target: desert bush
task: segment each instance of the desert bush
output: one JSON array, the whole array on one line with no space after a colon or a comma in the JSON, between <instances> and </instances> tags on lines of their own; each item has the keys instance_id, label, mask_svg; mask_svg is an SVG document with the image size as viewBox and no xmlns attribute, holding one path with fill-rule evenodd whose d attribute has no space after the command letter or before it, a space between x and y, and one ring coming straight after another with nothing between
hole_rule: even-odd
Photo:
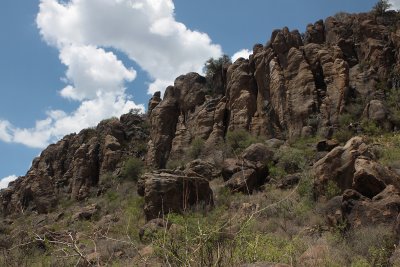
<instances>
[{"instance_id":1,"label":"desert bush","mask_svg":"<svg viewBox=\"0 0 400 267\"><path fill-rule=\"evenodd\" d=\"M384 15L388 9L392 6L390 2L387 0L380 0L373 6L372 11L377 15Z\"/></svg>"},{"instance_id":2,"label":"desert bush","mask_svg":"<svg viewBox=\"0 0 400 267\"><path fill-rule=\"evenodd\" d=\"M252 144L264 141L260 138L255 136L253 136L247 131L243 129L239 129L241 130L228 131L226 135L226 142L229 147L236 153L239 153Z\"/></svg>"},{"instance_id":3,"label":"desert bush","mask_svg":"<svg viewBox=\"0 0 400 267\"><path fill-rule=\"evenodd\" d=\"M207 78L210 78L215 75L218 71L222 70L222 69L225 64L230 64L231 62L232 64L231 59L228 55L224 55L217 59L211 58L207 60L204 66L204 69L203 69Z\"/></svg>"},{"instance_id":4,"label":"desert bush","mask_svg":"<svg viewBox=\"0 0 400 267\"><path fill-rule=\"evenodd\" d=\"M198 213L194 213L182 215L169 214L167 218L171 223L177 225L173 231L165 231L155 240L153 244L156 248L156 252L163 261L173 266L236 266L244 263L267 262L274 262L291 263L305 250L305 246L299 239L295 237L291 239L272 234L254 231L254 219L247 217L242 219L238 218L234 220L227 220L219 208L206 217Z\"/></svg>"},{"instance_id":5,"label":"desert bush","mask_svg":"<svg viewBox=\"0 0 400 267\"><path fill-rule=\"evenodd\" d=\"M204 146L204 141L202 138L198 137L196 137L191 143L188 153L189 153L189 157L192 159L196 159L200 157L201 153L203 152Z\"/></svg>"},{"instance_id":6,"label":"desert bush","mask_svg":"<svg viewBox=\"0 0 400 267\"><path fill-rule=\"evenodd\" d=\"M333 138L340 142L341 143L346 143L349 139L353 137L354 133L352 130L345 128L340 128L334 131Z\"/></svg>"},{"instance_id":7,"label":"desert bush","mask_svg":"<svg viewBox=\"0 0 400 267\"><path fill-rule=\"evenodd\" d=\"M397 164L399 162L400 156L400 135L396 133L397 134L386 134L378 137L374 137L372 140L373 143L378 145L371 146L374 148L374 153L378 158L379 161L383 164L389 166L393 164Z\"/></svg>"},{"instance_id":8,"label":"desert bush","mask_svg":"<svg viewBox=\"0 0 400 267\"><path fill-rule=\"evenodd\" d=\"M276 166L281 167L285 172L289 173L293 173L304 170L307 164L307 155L306 151L302 150L293 147L285 146L281 146L283 147L279 148L275 155L277 162Z\"/></svg>"},{"instance_id":9,"label":"desert bush","mask_svg":"<svg viewBox=\"0 0 400 267\"><path fill-rule=\"evenodd\" d=\"M400 127L400 89L398 88L393 88L387 91L387 105L389 113L389 119L395 126Z\"/></svg>"},{"instance_id":10,"label":"desert bush","mask_svg":"<svg viewBox=\"0 0 400 267\"><path fill-rule=\"evenodd\" d=\"M181 159L177 159L175 160L168 160L167 165L166 163L166 168L169 169L174 170L172 169L177 169L182 167L186 165L185 164L189 161Z\"/></svg>"},{"instance_id":11,"label":"desert bush","mask_svg":"<svg viewBox=\"0 0 400 267\"><path fill-rule=\"evenodd\" d=\"M329 180L326 186L325 191L325 197L326 195L327 199L330 199L341 194L342 192L342 191L334 181L330 180Z\"/></svg>"},{"instance_id":12,"label":"desert bush","mask_svg":"<svg viewBox=\"0 0 400 267\"><path fill-rule=\"evenodd\" d=\"M140 159L132 157L125 161L125 162L123 166L121 174L123 179L125 179L135 181L138 179L143 170L144 165L142 161Z\"/></svg>"},{"instance_id":13,"label":"desert bush","mask_svg":"<svg viewBox=\"0 0 400 267\"><path fill-rule=\"evenodd\" d=\"M394 248L395 241L395 237L390 228L383 226L369 226L367 227L359 228L350 233L347 238L347 241L352 248L356 255L364 256L372 266L388 266L388 261L392 252Z\"/></svg>"},{"instance_id":14,"label":"desert bush","mask_svg":"<svg viewBox=\"0 0 400 267\"><path fill-rule=\"evenodd\" d=\"M371 136L378 135L382 133L383 131L376 122L369 120L363 120L361 124L361 127L364 134Z\"/></svg>"}]
</instances>

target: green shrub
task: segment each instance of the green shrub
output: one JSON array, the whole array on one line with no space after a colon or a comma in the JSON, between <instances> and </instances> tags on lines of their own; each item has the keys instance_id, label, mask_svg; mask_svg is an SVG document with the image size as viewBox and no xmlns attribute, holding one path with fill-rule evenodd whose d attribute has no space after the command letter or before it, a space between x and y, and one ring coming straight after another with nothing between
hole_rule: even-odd
<instances>
[{"instance_id":1,"label":"green shrub","mask_svg":"<svg viewBox=\"0 0 400 267\"><path fill-rule=\"evenodd\" d=\"M230 64L231 62L232 64L231 59L228 55L224 55L217 59L211 58L208 60L206 62L204 66L204 71L207 78L211 78L213 76L221 70L225 64Z\"/></svg>"},{"instance_id":2,"label":"green shrub","mask_svg":"<svg viewBox=\"0 0 400 267\"><path fill-rule=\"evenodd\" d=\"M395 126L399 127L400 125L400 89L398 88L393 88L389 90L388 89L387 98L387 105L389 113L389 119Z\"/></svg>"},{"instance_id":3,"label":"green shrub","mask_svg":"<svg viewBox=\"0 0 400 267\"><path fill-rule=\"evenodd\" d=\"M307 200L312 201L313 199L313 181L312 177L308 172L304 172L299 182L298 189L297 189L299 196Z\"/></svg>"},{"instance_id":4,"label":"green shrub","mask_svg":"<svg viewBox=\"0 0 400 267\"><path fill-rule=\"evenodd\" d=\"M362 129L364 134L366 134L370 136L373 136L378 135L382 133L382 129L373 121L367 120L363 120L361 124Z\"/></svg>"},{"instance_id":5,"label":"green shrub","mask_svg":"<svg viewBox=\"0 0 400 267\"><path fill-rule=\"evenodd\" d=\"M282 146L277 152L275 156L278 160L277 166L280 167L288 173L293 173L304 170L307 164L307 160L308 160L306 151L295 148L294 147Z\"/></svg>"},{"instance_id":6,"label":"green shrub","mask_svg":"<svg viewBox=\"0 0 400 267\"><path fill-rule=\"evenodd\" d=\"M236 153L239 153L252 144L257 143L262 141L260 138L253 136L247 131L243 129L239 129L241 130L228 131L226 137L226 142L229 147Z\"/></svg>"},{"instance_id":7,"label":"green shrub","mask_svg":"<svg viewBox=\"0 0 400 267\"><path fill-rule=\"evenodd\" d=\"M192 142L188 152L191 159L195 159L199 158L202 152L203 152L204 146L204 141L202 138L198 137L196 137Z\"/></svg>"},{"instance_id":8,"label":"green shrub","mask_svg":"<svg viewBox=\"0 0 400 267\"><path fill-rule=\"evenodd\" d=\"M379 0L373 7L372 9L375 14L378 15L384 15L387 10L392 6L390 2L387 0Z\"/></svg>"},{"instance_id":9,"label":"green shrub","mask_svg":"<svg viewBox=\"0 0 400 267\"><path fill-rule=\"evenodd\" d=\"M305 251L306 247L297 237L289 238L273 234L260 232L255 230L256 221L247 217L243 218L238 218L233 221L226 220L224 213L225 209L216 209L205 216L200 213L191 213L183 215L170 214L166 215L169 222L176 225L173 231L163 232L154 240L153 245L156 249L156 253L164 262L174 266L238 266L245 263L266 262L292 263L300 255Z\"/></svg>"},{"instance_id":10,"label":"green shrub","mask_svg":"<svg viewBox=\"0 0 400 267\"><path fill-rule=\"evenodd\" d=\"M338 129L334 132L333 137L335 139L341 143L346 143L349 139L353 137L354 134L352 130L345 128L342 128Z\"/></svg>"},{"instance_id":11,"label":"green shrub","mask_svg":"<svg viewBox=\"0 0 400 267\"><path fill-rule=\"evenodd\" d=\"M342 191L334 181L330 180L329 180L326 186L325 191L325 197L326 195L327 199L330 199L341 194L342 192Z\"/></svg>"},{"instance_id":12,"label":"green shrub","mask_svg":"<svg viewBox=\"0 0 400 267\"><path fill-rule=\"evenodd\" d=\"M136 158L129 158L124 164L122 169L122 173L121 174L123 179L131 180L133 181L137 181L139 177L143 170L144 165L142 161L140 159Z\"/></svg>"},{"instance_id":13,"label":"green shrub","mask_svg":"<svg viewBox=\"0 0 400 267\"><path fill-rule=\"evenodd\" d=\"M400 163L400 135L398 134L387 134L382 136L376 137L372 140L376 144L380 144L377 146L373 146L375 151L374 152L376 156L378 156L380 162L385 165L389 165L396 164Z\"/></svg>"},{"instance_id":14,"label":"green shrub","mask_svg":"<svg viewBox=\"0 0 400 267\"><path fill-rule=\"evenodd\" d=\"M171 170L183 167L187 162L185 160L179 159L177 160L168 160L167 165L166 163L166 168Z\"/></svg>"}]
</instances>

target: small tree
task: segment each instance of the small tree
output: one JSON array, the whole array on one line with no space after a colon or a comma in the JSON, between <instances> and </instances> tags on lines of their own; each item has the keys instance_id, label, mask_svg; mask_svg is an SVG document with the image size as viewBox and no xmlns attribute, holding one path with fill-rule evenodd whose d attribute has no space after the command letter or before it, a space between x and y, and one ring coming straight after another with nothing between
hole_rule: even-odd
<instances>
[{"instance_id":1,"label":"small tree","mask_svg":"<svg viewBox=\"0 0 400 267\"><path fill-rule=\"evenodd\" d=\"M388 0L380 0L374 5L373 10L373 12L377 15L381 15L385 14L386 11L392 6L389 2Z\"/></svg>"},{"instance_id":2,"label":"small tree","mask_svg":"<svg viewBox=\"0 0 400 267\"><path fill-rule=\"evenodd\" d=\"M125 179L133 181L137 181L139 177L142 173L144 165L142 161L140 159L132 157L133 158L130 158L124 163L121 174L122 174L122 178Z\"/></svg>"},{"instance_id":3,"label":"small tree","mask_svg":"<svg viewBox=\"0 0 400 267\"><path fill-rule=\"evenodd\" d=\"M220 70L222 70L223 66L226 64L231 64L231 58L227 55L223 55L223 56L217 59L211 58L208 60L206 62L204 66L204 70L206 77L210 78L214 75Z\"/></svg>"}]
</instances>

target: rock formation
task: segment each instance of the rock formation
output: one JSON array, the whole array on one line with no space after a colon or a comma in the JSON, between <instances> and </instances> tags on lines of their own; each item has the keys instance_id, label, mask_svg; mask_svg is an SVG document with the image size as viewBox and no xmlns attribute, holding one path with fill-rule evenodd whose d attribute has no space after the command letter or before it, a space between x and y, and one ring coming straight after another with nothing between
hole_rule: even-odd
<instances>
[{"instance_id":1,"label":"rock formation","mask_svg":"<svg viewBox=\"0 0 400 267\"><path fill-rule=\"evenodd\" d=\"M138 150L136 145L146 140L148 135L140 126L145 121L140 116L132 114L125 114L119 119L115 118L103 121L95 128L83 130L78 134L73 134L66 136L61 140L45 149L38 158L33 160L32 166L25 176L20 177L10 184L8 188L0 192L3 214L18 213L27 210L34 210L40 213L46 213L55 208L60 200L64 198L68 199L83 200L90 195L99 183L100 177L110 172L117 172L127 157L140 157L143 152Z\"/></svg>"},{"instance_id":2,"label":"rock formation","mask_svg":"<svg viewBox=\"0 0 400 267\"><path fill-rule=\"evenodd\" d=\"M211 81L218 80L218 90L213 90L213 86L208 88L205 79L193 73L178 77L173 87L168 88L163 99L157 107L152 99L154 110L151 115L152 130L149 155L147 161L150 165L165 167L167 161L182 155L195 137L199 137L212 146L223 140L227 131L245 129L256 135L272 138L293 139L318 132L329 137L338 126L340 115L351 107L353 99L370 99L369 103L363 103L365 109L364 117L375 121L388 118L386 111L381 109L383 98L377 80L389 86L399 83L396 75L399 71L397 50L400 46L400 31L391 32L389 25L396 22L396 14L388 13L385 17L376 19L372 13L348 14L328 18L309 25L303 39L298 31L291 31L287 28L274 31L266 45L256 44L249 59L239 59L215 77L208 77ZM390 123L385 126L390 128Z\"/></svg>"}]
</instances>

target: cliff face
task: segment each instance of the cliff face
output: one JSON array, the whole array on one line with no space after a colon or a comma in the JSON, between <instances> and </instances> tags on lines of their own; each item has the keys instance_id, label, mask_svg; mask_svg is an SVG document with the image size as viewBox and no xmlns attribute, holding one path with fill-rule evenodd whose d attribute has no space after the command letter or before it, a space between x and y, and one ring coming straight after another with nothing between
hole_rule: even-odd
<instances>
[{"instance_id":1,"label":"cliff face","mask_svg":"<svg viewBox=\"0 0 400 267\"><path fill-rule=\"evenodd\" d=\"M7 189L1 191L0 196L4 214L24 212L26 210L32 210L41 213L47 213L57 206L58 202L64 198L68 199L81 200L96 192L100 177L109 173L117 174L122 166L125 159L131 156L141 157L143 153L136 145L147 139L148 134L140 126L144 121L139 115L127 114L118 119L116 118L103 121L95 129L86 129L77 134L68 135L55 144L51 145L42 152L40 156L34 159L31 167L25 176L20 177L9 185Z\"/></svg>"},{"instance_id":2,"label":"cliff face","mask_svg":"<svg viewBox=\"0 0 400 267\"><path fill-rule=\"evenodd\" d=\"M385 101L378 85L384 83L388 88L398 84L400 36L400 30L396 30L397 17L395 13L387 13L383 18L369 13L353 15L344 14L308 25L303 37L297 30L291 31L287 28L274 31L269 42L265 45L258 44L254 46L253 53L249 59L240 59L209 79L218 85L219 90L210 93L206 80L193 72L177 78L174 85L168 88L162 101L157 95L159 104L150 106L151 137L147 159L148 164L161 168L165 167L167 160L179 157L195 137L203 138L207 147L213 147L225 137L226 132L241 129L249 130L254 135L292 139L317 133L330 137L337 126L340 115L350 108L354 99L366 101L365 106L370 105L370 101Z\"/></svg>"}]
</instances>

